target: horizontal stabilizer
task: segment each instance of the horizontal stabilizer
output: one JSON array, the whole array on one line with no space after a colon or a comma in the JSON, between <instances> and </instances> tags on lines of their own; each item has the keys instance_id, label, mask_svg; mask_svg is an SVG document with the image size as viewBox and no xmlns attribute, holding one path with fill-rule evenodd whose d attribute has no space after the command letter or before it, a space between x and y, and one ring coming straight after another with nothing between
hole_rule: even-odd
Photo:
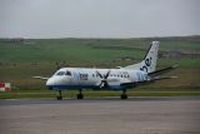
<instances>
[{"instance_id":1,"label":"horizontal stabilizer","mask_svg":"<svg viewBox=\"0 0 200 134\"><path fill-rule=\"evenodd\" d=\"M166 68L155 71L148 74L150 76L156 76L161 74L166 73L172 70L177 68L179 66L177 64Z\"/></svg>"}]
</instances>

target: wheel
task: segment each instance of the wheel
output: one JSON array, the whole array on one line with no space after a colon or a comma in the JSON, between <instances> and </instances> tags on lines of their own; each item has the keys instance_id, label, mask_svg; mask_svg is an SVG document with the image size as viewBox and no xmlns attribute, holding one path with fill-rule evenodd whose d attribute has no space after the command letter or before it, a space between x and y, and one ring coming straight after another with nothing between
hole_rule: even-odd
<instances>
[{"instance_id":1,"label":"wheel","mask_svg":"<svg viewBox=\"0 0 200 134\"><path fill-rule=\"evenodd\" d=\"M128 98L129 97L125 94L122 94L121 97L122 100L124 100Z\"/></svg>"},{"instance_id":2,"label":"wheel","mask_svg":"<svg viewBox=\"0 0 200 134\"><path fill-rule=\"evenodd\" d=\"M77 99L83 99L84 98L83 94L77 94Z\"/></svg>"},{"instance_id":3,"label":"wheel","mask_svg":"<svg viewBox=\"0 0 200 134\"><path fill-rule=\"evenodd\" d=\"M57 96L57 100L62 100L63 99L62 95L62 91L60 90L58 91L59 95Z\"/></svg>"},{"instance_id":4,"label":"wheel","mask_svg":"<svg viewBox=\"0 0 200 134\"><path fill-rule=\"evenodd\" d=\"M57 96L57 100L62 100L63 99L62 96Z\"/></svg>"}]
</instances>

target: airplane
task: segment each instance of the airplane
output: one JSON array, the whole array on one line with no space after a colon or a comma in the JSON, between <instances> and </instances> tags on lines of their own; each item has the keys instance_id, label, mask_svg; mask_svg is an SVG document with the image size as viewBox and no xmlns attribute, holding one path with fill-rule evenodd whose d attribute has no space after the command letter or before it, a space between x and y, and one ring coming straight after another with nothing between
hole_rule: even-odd
<instances>
[{"instance_id":1,"label":"airplane","mask_svg":"<svg viewBox=\"0 0 200 134\"><path fill-rule=\"evenodd\" d=\"M158 59L159 41L152 41L152 42L143 60L139 63L122 67L121 66L115 69L86 68L81 68L67 67L61 68L54 73L51 77L35 76L32 78L46 80L46 86L51 90L53 90L58 91L59 95L57 96L57 100L61 100L63 99L62 92L64 90L72 89L76 89L80 91L77 95L77 99L83 99L84 97L83 93L82 92L83 89L92 89L101 90L106 89L118 91L122 91L121 98L122 99L127 99L128 97L126 93L128 89L133 88L141 84L147 83L151 83L160 80L165 79L169 79L178 78L175 76L161 76L160 74L167 72L178 67L175 65L163 69L157 70L156 71L157 59Z\"/></svg>"}]
</instances>

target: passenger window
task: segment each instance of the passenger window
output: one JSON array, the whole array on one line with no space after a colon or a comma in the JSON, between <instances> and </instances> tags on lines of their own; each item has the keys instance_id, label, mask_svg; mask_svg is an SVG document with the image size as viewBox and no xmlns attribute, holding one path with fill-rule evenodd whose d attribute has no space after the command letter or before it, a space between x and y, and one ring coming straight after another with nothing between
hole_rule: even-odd
<instances>
[{"instance_id":1,"label":"passenger window","mask_svg":"<svg viewBox=\"0 0 200 134\"><path fill-rule=\"evenodd\" d=\"M70 71L66 71L66 74L65 75L71 76L71 72Z\"/></svg>"}]
</instances>

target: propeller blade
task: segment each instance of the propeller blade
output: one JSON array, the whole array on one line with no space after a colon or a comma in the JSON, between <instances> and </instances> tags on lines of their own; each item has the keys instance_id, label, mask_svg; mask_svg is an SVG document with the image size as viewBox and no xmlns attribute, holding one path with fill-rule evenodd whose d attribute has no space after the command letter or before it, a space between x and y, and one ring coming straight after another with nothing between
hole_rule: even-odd
<instances>
[{"instance_id":1,"label":"propeller blade","mask_svg":"<svg viewBox=\"0 0 200 134\"><path fill-rule=\"evenodd\" d=\"M97 75L102 79L100 84L99 85L100 88L106 87L110 86L109 85L107 81L108 76L109 77L111 71L110 70L105 74L107 75L102 75L100 72L96 71Z\"/></svg>"},{"instance_id":2,"label":"propeller blade","mask_svg":"<svg viewBox=\"0 0 200 134\"><path fill-rule=\"evenodd\" d=\"M103 79L103 77L97 70L96 73L101 77L99 78Z\"/></svg>"},{"instance_id":3,"label":"propeller blade","mask_svg":"<svg viewBox=\"0 0 200 134\"><path fill-rule=\"evenodd\" d=\"M101 88L103 88L105 84L104 82L101 82L99 86Z\"/></svg>"},{"instance_id":4,"label":"propeller blade","mask_svg":"<svg viewBox=\"0 0 200 134\"><path fill-rule=\"evenodd\" d=\"M107 79L111 71L109 70L106 75L105 78L106 79Z\"/></svg>"}]
</instances>

